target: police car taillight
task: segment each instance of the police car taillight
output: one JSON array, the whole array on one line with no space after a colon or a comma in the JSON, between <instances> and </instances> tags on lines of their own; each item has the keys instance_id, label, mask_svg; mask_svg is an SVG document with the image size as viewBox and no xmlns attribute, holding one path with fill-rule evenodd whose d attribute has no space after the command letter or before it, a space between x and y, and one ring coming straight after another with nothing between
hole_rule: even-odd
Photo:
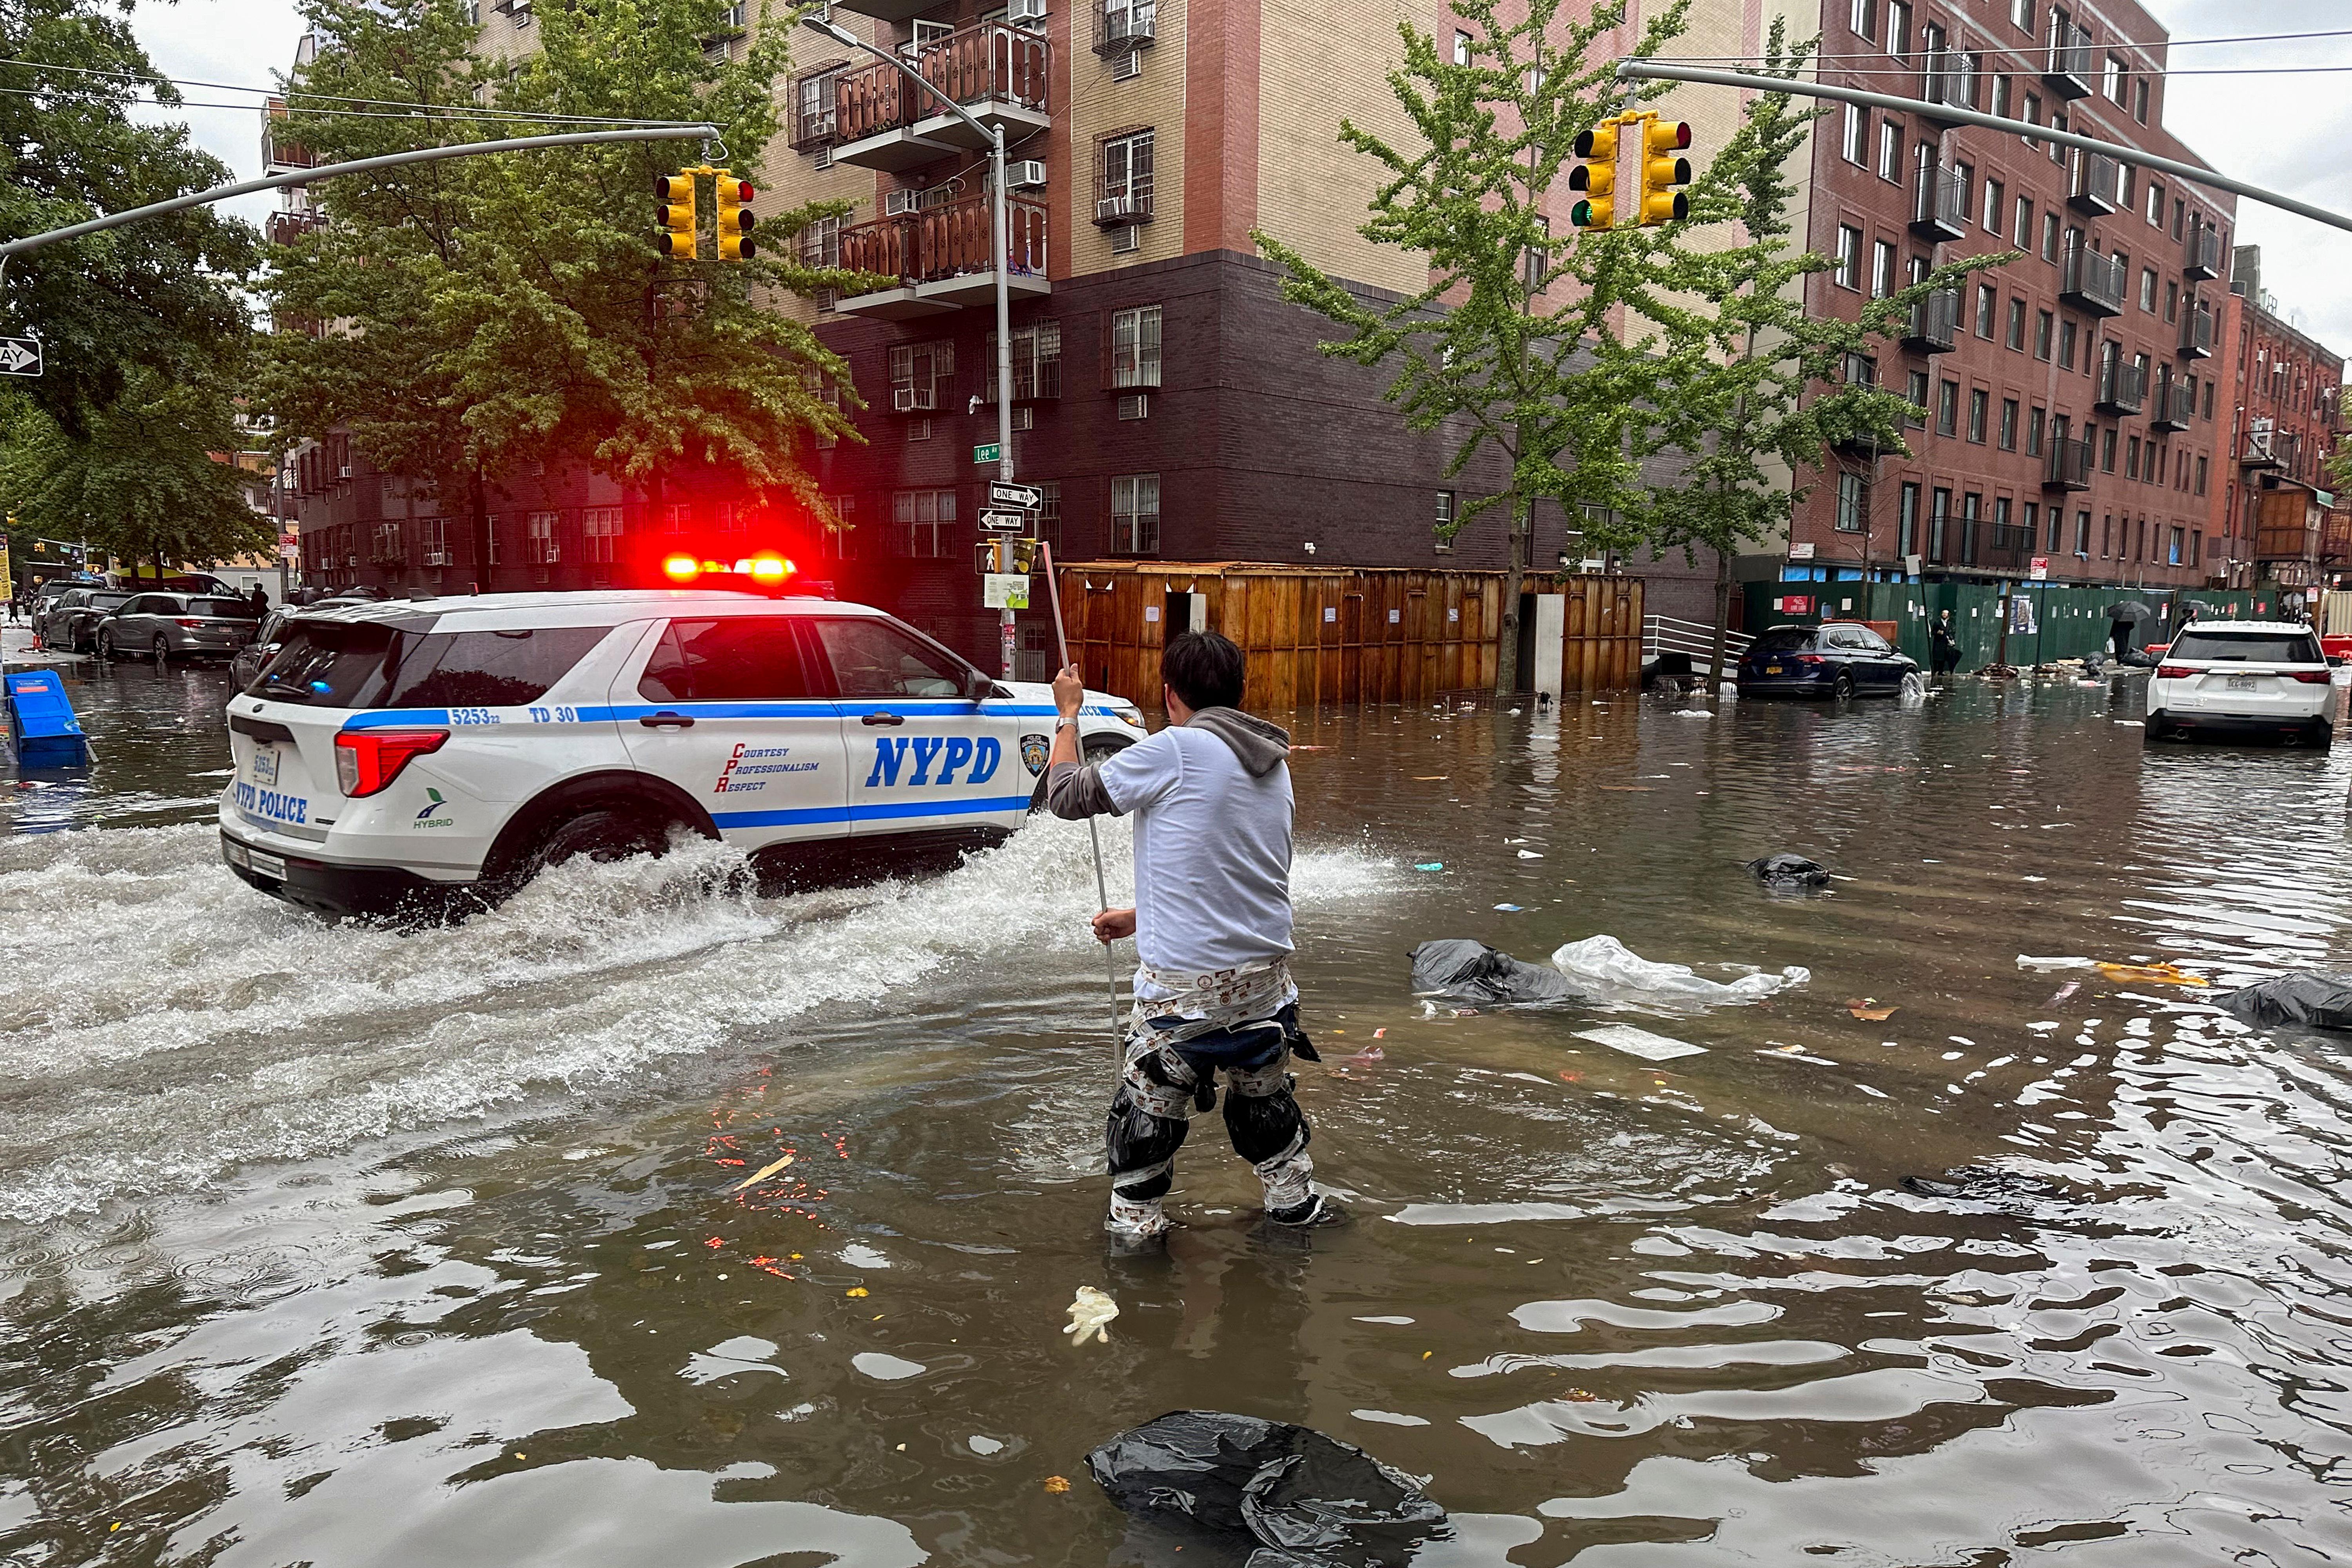
<instances>
[{"instance_id":1,"label":"police car taillight","mask_svg":"<svg viewBox=\"0 0 2352 1568\"><path fill-rule=\"evenodd\" d=\"M389 787L413 758L437 750L450 737L446 729L385 729L339 732L334 738L338 783L344 796L355 799L373 795Z\"/></svg>"}]
</instances>

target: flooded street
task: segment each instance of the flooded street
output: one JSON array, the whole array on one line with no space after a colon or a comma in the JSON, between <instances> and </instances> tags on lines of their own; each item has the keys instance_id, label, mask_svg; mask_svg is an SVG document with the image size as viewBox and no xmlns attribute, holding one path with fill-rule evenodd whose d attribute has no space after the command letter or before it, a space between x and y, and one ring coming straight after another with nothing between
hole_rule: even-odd
<instances>
[{"instance_id":1,"label":"flooded street","mask_svg":"<svg viewBox=\"0 0 2352 1568\"><path fill-rule=\"evenodd\" d=\"M1047 819L941 878L764 900L724 850L556 872L463 927L412 933L325 925L247 889L220 864L208 794L226 774L222 674L125 666L68 677L100 757L91 777L7 788L0 898L0 1563L383 1565L1199 1564L1129 1525L1086 1475L1085 1452L1119 1429L1180 1406L1230 1410L1316 1426L1429 1481L1456 1529L1415 1563L1455 1565L2322 1563L2352 1558L2352 1082L2340 1041L2247 1030L2189 988L2020 967L2019 956L2173 961L2221 985L2331 961L2352 911L2346 753L2142 747L2139 688L1961 686L1924 706L1727 704L1711 719L1628 698L1548 716L1396 710L1296 716L1301 991L1325 1064L1299 1069L1318 1170L1356 1218L1302 1244L1260 1231L1254 1179L1204 1116L1181 1156L1166 1258L1105 1258L1100 1137L1113 1068L1085 828ZM1811 979L1750 1005L1466 1012L1412 996L1407 952L1430 937L1473 936L1533 961L1598 933L1716 978L1802 965ZM1740 862L1786 849L1838 877L1809 896L1766 893ZM1061 1330L1080 1285L1117 1299L1108 1343L1074 1348ZM1658 1063L1582 1036L1615 1022L1704 1048Z\"/></svg>"}]
</instances>

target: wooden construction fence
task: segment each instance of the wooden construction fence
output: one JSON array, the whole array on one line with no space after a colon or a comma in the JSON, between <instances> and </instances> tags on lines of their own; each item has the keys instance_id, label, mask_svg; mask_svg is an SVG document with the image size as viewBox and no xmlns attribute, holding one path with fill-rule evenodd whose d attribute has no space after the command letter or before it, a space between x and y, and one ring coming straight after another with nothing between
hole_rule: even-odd
<instances>
[{"instance_id":1,"label":"wooden construction fence","mask_svg":"<svg viewBox=\"0 0 2352 1568\"><path fill-rule=\"evenodd\" d=\"M1057 573L1071 653L1090 685L1154 706L1160 690L1159 660L1169 636L1188 629L1215 630L1233 639L1249 657L1248 703L1267 711L1323 705L1419 702L1442 692L1492 687L1497 669L1503 573L1432 570L1116 560L1063 564ZM1528 576L1526 592L1566 594L1562 681L1569 689L1593 690L1636 685L1640 661L1642 584L1629 578Z\"/></svg>"}]
</instances>

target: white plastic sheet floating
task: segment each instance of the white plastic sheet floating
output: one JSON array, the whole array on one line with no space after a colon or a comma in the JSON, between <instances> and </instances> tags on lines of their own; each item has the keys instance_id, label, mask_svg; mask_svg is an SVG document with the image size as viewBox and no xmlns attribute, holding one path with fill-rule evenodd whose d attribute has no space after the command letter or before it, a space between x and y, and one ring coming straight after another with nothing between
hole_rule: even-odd
<instances>
[{"instance_id":1,"label":"white plastic sheet floating","mask_svg":"<svg viewBox=\"0 0 2352 1568\"><path fill-rule=\"evenodd\" d=\"M1576 1032L1578 1037L1653 1061L1661 1061L1705 1052L1705 1049L1628 1025L1613 1024Z\"/></svg>"},{"instance_id":2,"label":"white plastic sheet floating","mask_svg":"<svg viewBox=\"0 0 2352 1568\"><path fill-rule=\"evenodd\" d=\"M1067 1309L1072 1321L1063 1332L1073 1335L1072 1344L1084 1344L1091 1336L1098 1343L1108 1343L1107 1324L1119 1314L1120 1309L1113 1298L1092 1286L1080 1286L1076 1291L1074 1301Z\"/></svg>"},{"instance_id":3,"label":"white plastic sheet floating","mask_svg":"<svg viewBox=\"0 0 2352 1568\"><path fill-rule=\"evenodd\" d=\"M1649 961L1630 951L1613 936L1602 934L1561 946L1551 955L1552 965L1572 982L1600 1000L1701 1007L1750 1003L1811 979L1809 969L1792 965L1777 973L1747 973L1727 983L1703 977L1685 965Z\"/></svg>"},{"instance_id":4,"label":"white plastic sheet floating","mask_svg":"<svg viewBox=\"0 0 2352 1568\"><path fill-rule=\"evenodd\" d=\"M2019 955L2016 961L2020 968L2044 972L2077 969L2091 969L2095 967L2095 961L2088 957L2070 956L2040 956Z\"/></svg>"}]
</instances>

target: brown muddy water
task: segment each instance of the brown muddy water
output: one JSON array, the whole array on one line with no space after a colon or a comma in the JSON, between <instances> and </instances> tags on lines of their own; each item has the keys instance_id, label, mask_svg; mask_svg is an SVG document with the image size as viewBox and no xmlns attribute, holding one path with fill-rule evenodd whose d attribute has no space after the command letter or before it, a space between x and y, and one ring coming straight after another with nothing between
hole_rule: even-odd
<instances>
[{"instance_id":1,"label":"brown muddy water","mask_svg":"<svg viewBox=\"0 0 2352 1568\"><path fill-rule=\"evenodd\" d=\"M1735 705L1705 720L1629 700L1545 716L1388 710L1299 722L1301 983L1327 1066L1300 1073L1320 1168L1357 1218L1299 1247L1259 1233L1249 1177L1204 1120L1180 1165L1180 1232L1163 1260L1105 1258L1098 1139L1110 1069L1084 830L1045 821L941 878L767 902L719 852L559 873L460 929L331 928L246 890L220 866L202 805L225 761L217 674L128 669L78 677L102 772L11 797L0 895L0 1563L622 1565L1198 1564L1128 1525L1085 1477L1086 1449L1122 1427L1186 1406L1307 1422L1426 1477L1458 1530L1420 1564L2291 1564L2351 1556L2351 1090L2341 1041L2248 1031L2190 988L2020 969L2019 955L2172 960L2221 983L2331 959L2347 919L2347 756L2141 747L2137 690L1962 688L1919 709ZM1431 936L1475 936L1532 959L1600 932L1655 960L1811 969L1810 983L1749 1006L1458 1014L1412 996L1405 951ZM1843 879L1813 897L1768 895L1738 862L1782 848L1812 854ZM1627 1022L1706 1049L1657 1065L1578 1035ZM1118 1301L1108 1343L1073 1348L1060 1331L1081 1284Z\"/></svg>"}]
</instances>

